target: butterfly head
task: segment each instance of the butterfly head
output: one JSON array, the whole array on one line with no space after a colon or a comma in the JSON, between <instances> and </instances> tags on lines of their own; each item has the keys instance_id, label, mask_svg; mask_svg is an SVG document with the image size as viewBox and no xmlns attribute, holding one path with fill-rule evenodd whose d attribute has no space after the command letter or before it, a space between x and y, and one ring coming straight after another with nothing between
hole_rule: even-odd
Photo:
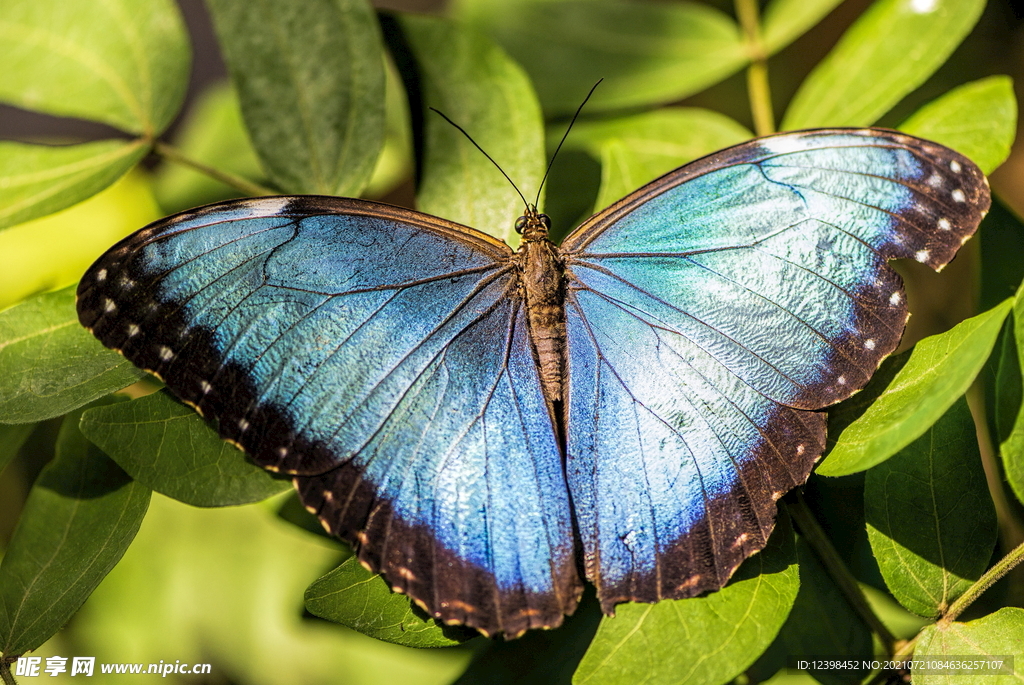
<instances>
[{"instance_id":1,"label":"butterfly head","mask_svg":"<svg viewBox=\"0 0 1024 685\"><path fill-rule=\"evenodd\" d=\"M515 230L522 236L523 242L532 242L546 239L551 226L550 218L545 214L539 213L535 205L529 203L526 208L526 212L515 221Z\"/></svg>"}]
</instances>

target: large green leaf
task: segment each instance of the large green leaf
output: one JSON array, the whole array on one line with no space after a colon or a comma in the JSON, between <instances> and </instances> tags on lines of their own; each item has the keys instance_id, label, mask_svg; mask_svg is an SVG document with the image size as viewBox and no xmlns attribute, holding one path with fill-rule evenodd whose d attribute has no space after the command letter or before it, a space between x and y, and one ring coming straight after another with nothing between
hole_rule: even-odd
<instances>
[{"instance_id":1,"label":"large green leaf","mask_svg":"<svg viewBox=\"0 0 1024 685\"><path fill-rule=\"evenodd\" d=\"M762 24L762 41L767 52L772 54L783 48L816 24L843 1L841 0L771 0L764 9Z\"/></svg>"},{"instance_id":2,"label":"large green leaf","mask_svg":"<svg viewBox=\"0 0 1024 685\"><path fill-rule=\"evenodd\" d=\"M242 111L253 143L271 180L286 192L358 196L369 180L385 139L385 79L383 50L377 21L367 0L253 0L246 2L208 0L222 50L239 94Z\"/></svg>"},{"instance_id":3,"label":"large green leaf","mask_svg":"<svg viewBox=\"0 0 1024 685\"><path fill-rule=\"evenodd\" d=\"M584 149L602 162L602 183L594 211L599 211L639 187L676 168L697 158L752 138L751 132L731 118L710 110L695 108L663 108L651 112L617 118L578 123L574 128L569 139L572 149Z\"/></svg>"},{"instance_id":4,"label":"large green leaf","mask_svg":"<svg viewBox=\"0 0 1024 685\"><path fill-rule=\"evenodd\" d=\"M780 127L786 130L823 126L865 126L873 123L906 95L923 83L949 56L976 24L986 0L876 0L845 34L829 55L816 66L795 95Z\"/></svg>"},{"instance_id":5,"label":"large green leaf","mask_svg":"<svg viewBox=\"0 0 1024 685\"><path fill-rule=\"evenodd\" d=\"M139 141L106 140L67 146L51 146L27 144L10 141L0 141L0 205L0 229L52 213L77 203L97 193L113 183L143 158L149 149L147 145Z\"/></svg>"},{"instance_id":6,"label":"large green leaf","mask_svg":"<svg viewBox=\"0 0 1024 685\"><path fill-rule=\"evenodd\" d=\"M408 73L411 65L399 63L408 90L427 107L435 107L461 125L533 202L544 171L544 138L540 109L527 75L499 48L478 32L441 19L405 14L393 25L400 33L415 62L416 75ZM519 239L513 228L516 218L523 213L522 201L498 169L465 138L458 130L435 113L425 109L412 113L415 122L418 116L424 125L424 148L417 200L419 210L479 229L514 245ZM418 79L419 93L414 93L410 78Z\"/></svg>"},{"instance_id":7,"label":"large green leaf","mask_svg":"<svg viewBox=\"0 0 1024 685\"><path fill-rule=\"evenodd\" d=\"M956 150L973 160L986 175L995 170L1008 156L1016 134L1017 114L1017 103L1011 78L1007 76L993 76L960 86L921 108L901 124L900 128L908 133L940 143Z\"/></svg>"},{"instance_id":8,"label":"large green leaf","mask_svg":"<svg viewBox=\"0 0 1024 685\"><path fill-rule=\"evenodd\" d=\"M672 102L700 91L739 70L748 61L738 26L728 15L711 7L690 2L654 3L607 0L461 0L455 5L456 16L481 28L508 51L530 74L547 115L569 114L579 106L591 85L605 79L587 107L590 112Z\"/></svg>"},{"instance_id":9,"label":"large green leaf","mask_svg":"<svg viewBox=\"0 0 1024 685\"><path fill-rule=\"evenodd\" d=\"M33 487L13 536L0 565L0 650L5 656L16 655L35 649L65 624L122 556L137 532L148 507L151 491L132 480L113 462L86 440L77 427L80 411L68 415L62 423L54 461L46 466Z\"/></svg>"},{"instance_id":10,"label":"large green leaf","mask_svg":"<svg viewBox=\"0 0 1024 685\"><path fill-rule=\"evenodd\" d=\"M305 606L310 613L347 626L359 632L383 641L419 648L451 646L478 635L475 631L446 627L415 607L407 596L393 592L381 576L365 569L354 556L309 586L305 593Z\"/></svg>"},{"instance_id":11,"label":"large green leaf","mask_svg":"<svg viewBox=\"0 0 1024 685\"><path fill-rule=\"evenodd\" d=\"M984 572L991 556L997 533L995 510L989 495L972 416L965 400L961 398L924 434L891 458L867 471L865 487L865 512L869 540L888 588L904 607L924 617L937 617Z\"/></svg>"},{"instance_id":12,"label":"large green leaf","mask_svg":"<svg viewBox=\"0 0 1024 685\"><path fill-rule=\"evenodd\" d=\"M4 76L0 80L0 100L22 107L60 116L68 116L100 121L132 133L153 137L162 133L175 117L184 98L189 79L190 51L184 25L174 0L5 0L0 15L0 52L3 56Z\"/></svg>"},{"instance_id":13,"label":"large green leaf","mask_svg":"<svg viewBox=\"0 0 1024 685\"><path fill-rule=\"evenodd\" d=\"M382 683L415 683L419 685L446 685L456 678L470 658L468 650L406 648L374 640L349 629L304 615L302 604L303 590L326 570L338 565L339 547L275 517L276 499L259 505L198 509L155 494L142 528L128 552L75 618L69 629L77 654L94 655L98 662L126 662L149 663L179 659L184 663L214 663L213 677L230 677L230 682L266 685L376 685ZM121 680L130 685L132 678L110 679L112 685ZM147 685L147 678L137 678L139 685Z\"/></svg>"},{"instance_id":14,"label":"large green leaf","mask_svg":"<svg viewBox=\"0 0 1024 685\"><path fill-rule=\"evenodd\" d=\"M633 684L638 682L717 685L728 681L744 671L771 643L788 616L799 589L799 574L792 528L787 517L781 517L766 548L746 561L726 587L701 597L681 600L664 600L656 604L627 603L616 607L616 615L603 620L574 677L573 683Z\"/></svg>"},{"instance_id":15,"label":"large green leaf","mask_svg":"<svg viewBox=\"0 0 1024 685\"><path fill-rule=\"evenodd\" d=\"M62 415L93 400L130 385L145 375L117 353L105 348L79 324L74 305L76 285L57 291L38 295L0 313L0 423L28 423Z\"/></svg>"},{"instance_id":16,"label":"large green leaf","mask_svg":"<svg viewBox=\"0 0 1024 685\"><path fill-rule=\"evenodd\" d=\"M987 616L963 623L958 622L940 623L928 626L920 633L914 653L915 666L912 671L914 685L1001 685L1021 682L1021 665L1024 661L1024 609L1006 606ZM994 675L994 671L979 674L975 664L980 661L993 662L1002 660L1001 675ZM950 668L947 662L965 660L975 663L963 669ZM928 669L920 668L915 664L929 664L939 668ZM1013 665L1006 663L1005 657L1013 657Z\"/></svg>"},{"instance_id":17,"label":"large green leaf","mask_svg":"<svg viewBox=\"0 0 1024 685\"><path fill-rule=\"evenodd\" d=\"M851 410L856 414L863 409L863 399L858 395L877 395L877 399L843 429L831 451L817 469L817 473L828 476L839 476L865 470L884 461L915 440L937 421L956 400L964 394L985 363L993 347L1003 322L1013 304L1013 299L1008 299L996 307L964 321L947 332L927 338L917 344L893 378L881 372L861 393L837 408L835 414ZM885 390L878 391L881 382Z\"/></svg>"},{"instance_id":18,"label":"large green leaf","mask_svg":"<svg viewBox=\"0 0 1024 685\"><path fill-rule=\"evenodd\" d=\"M276 478L250 461L235 447L225 442L190 408L176 401L163 391L133 401L90 409L83 416L81 428L86 437L105 451L133 478L153 490L194 506L219 506L243 504L261 500L291 488L290 480Z\"/></svg>"}]
</instances>

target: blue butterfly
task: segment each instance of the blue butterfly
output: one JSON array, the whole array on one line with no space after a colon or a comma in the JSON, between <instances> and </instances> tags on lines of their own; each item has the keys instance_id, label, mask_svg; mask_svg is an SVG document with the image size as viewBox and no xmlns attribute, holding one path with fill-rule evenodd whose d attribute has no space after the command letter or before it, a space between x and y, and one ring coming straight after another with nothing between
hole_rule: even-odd
<instances>
[{"instance_id":1,"label":"blue butterfly","mask_svg":"<svg viewBox=\"0 0 1024 685\"><path fill-rule=\"evenodd\" d=\"M354 199L298 196L235 200L186 212L152 224L120 242L92 265L78 288L79 319L105 344L163 379L178 397L215 422L220 433L267 469L292 475L302 500L333 533L355 544L360 560L439 619L514 638L528 629L557 626L575 608L582 589L579 566L609 614L617 603L689 597L722 587L741 562L764 546L774 525L777 499L806 480L825 443L825 415L815 411L852 395L897 346L908 315L901 280L886 260L907 257L940 269L975 230L990 204L986 179L971 161L947 148L893 131L838 129L795 132L749 141L676 169L590 218L556 247L547 238L548 219L531 207L517 224L524 241L518 252L479 231L415 211Z\"/></svg>"}]
</instances>

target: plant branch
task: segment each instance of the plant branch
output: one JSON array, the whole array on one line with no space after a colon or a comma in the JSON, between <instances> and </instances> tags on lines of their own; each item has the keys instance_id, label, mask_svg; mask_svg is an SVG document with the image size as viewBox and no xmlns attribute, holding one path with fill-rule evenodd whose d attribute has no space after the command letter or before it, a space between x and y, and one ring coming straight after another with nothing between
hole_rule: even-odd
<instances>
[{"instance_id":1,"label":"plant branch","mask_svg":"<svg viewBox=\"0 0 1024 685\"><path fill-rule=\"evenodd\" d=\"M0 680L2 680L5 685L18 685L10 669L10 662L5 659L0 659Z\"/></svg>"},{"instance_id":2,"label":"plant branch","mask_svg":"<svg viewBox=\"0 0 1024 685\"><path fill-rule=\"evenodd\" d=\"M167 159L197 171L248 195L257 196L275 195L280 193L236 175L209 166L191 158L176 148L161 141L154 141L154 152Z\"/></svg>"},{"instance_id":3,"label":"plant branch","mask_svg":"<svg viewBox=\"0 0 1024 685\"><path fill-rule=\"evenodd\" d=\"M789 513L798 527L803 538L813 550L853 610L881 640L887 655L893 655L897 640L874 613L856 580L820 526L804 500L801 490L797 490L787 496L785 501Z\"/></svg>"},{"instance_id":4,"label":"plant branch","mask_svg":"<svg viewBox=\"0 0 1024 685\"><path fill-rule=\"evenodd\" d=\"M759 11L757 0L735 0L736 13L743 31L746 46L751 63L747 71L747 86L755 132L759 136L768 135L775 132L775 127L768 73L768 56L761 38Z\"/></svg>"},{"instance_id":5,"label":"plant branch","mask_svg":"<svg viewBox=\"0 0 1024 685\"><path fill-rule=\"evenodd\" d=\"M1024 543L1021 543L1007 554L972 585L958 598L952 603L947 611L938 621L942 624L947 624L953 621L989 588L1024 560Z\"/></svg>"}]
</instances>

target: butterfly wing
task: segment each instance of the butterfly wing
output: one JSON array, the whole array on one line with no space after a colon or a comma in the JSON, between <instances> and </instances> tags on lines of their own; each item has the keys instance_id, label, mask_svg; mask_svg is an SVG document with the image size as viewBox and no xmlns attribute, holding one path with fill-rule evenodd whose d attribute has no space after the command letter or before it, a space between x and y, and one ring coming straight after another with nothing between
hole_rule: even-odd
<instances>
[{"instance_id":1,"label":"butterfly wing","mask_svg":"<svg viewBox=\"0 0 1024 685\"><path fill-rule=\"evenodd\" d=\"M355 543L361 560L440 619L509 635L558 624L575 606L579 594L567 492L559 452L528 341L519 281L507 246L471 229L407 210L355 200L293 197L227 202L153 223L114 247L89 270L79 288L79 319L105 344L164 379L173 392L217 424L221 436L235 442L263 467L293 475L302 500L332 532Z\"/></svg>"},{"instance_id":2,"label":"butterfly wing","mask_svg":"<svg viewBox=\"0 0 1024 685\"><path fill-rule=\"evenodd\" d=\"M568 480L586 556L587 577L596 584L606 612L622 601L686 597L723 586L740 562L764 545L774 524L776 499L804 481L824 447L825 415L813 411L843 399L864 385L883 358L897 347L908 315L900 277L885 263L891 258L911 258L940 269L973 232L990 204L986 179L972 162L945 147L888 130L820 130L785 134L741 144L674 171L592 218L563 242L568 271L567 314L570 387L567 406Z\"/></svg>"}]
</instances>

